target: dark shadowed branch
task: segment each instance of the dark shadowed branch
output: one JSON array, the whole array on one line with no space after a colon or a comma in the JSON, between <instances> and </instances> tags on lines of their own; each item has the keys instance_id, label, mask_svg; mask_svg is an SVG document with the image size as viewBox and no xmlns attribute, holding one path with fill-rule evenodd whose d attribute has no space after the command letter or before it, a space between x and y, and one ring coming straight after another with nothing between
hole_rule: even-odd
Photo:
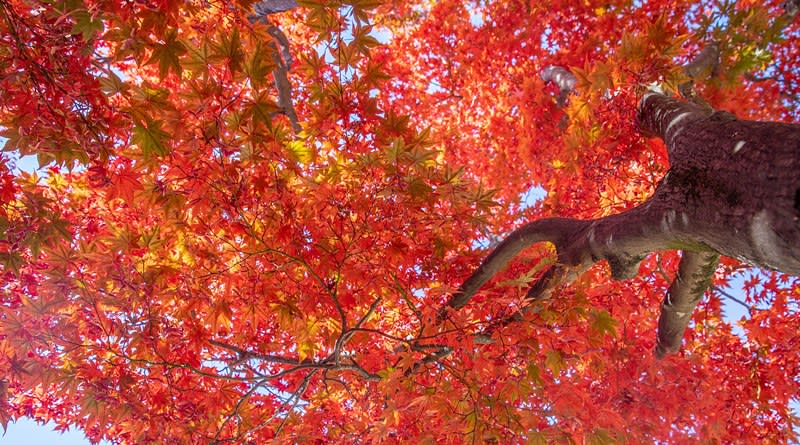
<instances>
[{"instance_id":1,"label":"dark shadowed branch","mask_svg":"<svg viewBox=\"0 0 800 445\"><path fill-rule=\"evenodd\" d=\"M292 87L288 76L293 60L291 53L289 39L280 29L269 21L268 15L289 10L298 6L294 0L265 0L255 4L253 8L255 13L249 17L251 23L261 22L267 25L267 31L274 39L267 43L273 53L273 61L276 67L272 72L278 96L278 104L280 108L280 113L284 114L289 120L295 133L299 133L302 129L299 123L292 99Z\"/></svg>"},{"instance_id":2,"label":"dark shadowed branch","mask_svg":"<svg viewBox=\"0 0 800 445\"><path fill-rule=\"evenodd\" d=\"M494 276L504 268L510 260L517 256L522 250L538 242L548 241L558 246L568 236L583 227L585 223L578 220L563 218L549 218L530 223L516 230L506 237L486 258L477 269L459 288L451 297L447 304L450 308L458 309L466 305L483 284Z\"/></svg>"},{"instance_id":3,"label":"dark shadowed branch","mask_svg":"<svg viewBox=\"0 0 800 445\"><path fill-rule=\"evenodd\" d=\"M693 311L707 289L721 254L787 273L798 273L800 269L800 232L796 224L800 209L795 202L800 190L800 158L796 149L800 139L800 125L737 120L733 115L649 91L641 98L638 119L641 132L664 139L667 146L671 168L650 199L634 208L616 215L587 221L564 218L548 218L527 224L508 235L454 293L439 315L439 322L446 318L446 311L464 307L485 283L497 274L521 251L534 243L548 241L556 246L558 263L530 288L528 298L532 300L546 298L561 285L569 283L592 264L602 260L608 260L613 279L625 279L636 275L640 261L654 251L679 248L683 250L680 266L662 306L657 337L656 356L677 351ZM479 335L485 337L498 327L520 318L516 313ZM754 176L749 172L755 164L774 173L768 176ZM741 177L753 178L745 187Z\"/></svg>"},{"instance_id":4,"label":"dark shadowed branch","mask_svg":"<svg viewBox=\"0 0 800 445\"><path fill-rule=\"evenodd\" d=\"M268 15L287 11L299 6L295 0L263 0L254 4L253 7L255 14L259 19Z\"/></svg>"},{"instance_id":5,"label":"dark shadowed branch","mask_svg":"<svg viewBox=\"0 0 800 445\"><path fill-rule=\"evenodd\" d=\"M683 251L678 272L671 284L662 304L658 325L657 345L655 350L657 357L662 357L667 354L677 352L680 348L682 337L696 306L701 300L703 295L710 284L714 273L719 262L719 255L714 252L699 252Z\"/></svg>"},{"instance_id":6,"label":"dark shadowed branch","mask_svg":"<svg viewBox=\"0 0 800 445\"><path fill-rule=\"evenodd\" d=\"M290 54L288 46L288 40L281 30L274 26L269 27L270 35L277 36L274 41L268 44L273 50L273 57L276 67L273 73L276 89L278 92L279 105L283 114L288 117L295 133L298 133L303 129L299 124L295 109L292 100L292 87L288 77L290 66L292 60ZM279 49L275 42L281 45Z\"/></svg>"},{"instance_id":7,"label":"dark shadowed branch","mask_svg":"<svg viewBox=\"0 0 800 445\"><path fill-rule=\"evenodd\" d=\"M554 65L551 65L544 68L540 73L540 77L547 83L549 82L555 84L559 89L559 95L557 99L557 104L562 108L566 106L568 102L568 96L575 91L577 80L575 76L567 69L563 67Z\"/></svg>"}]
</instances>

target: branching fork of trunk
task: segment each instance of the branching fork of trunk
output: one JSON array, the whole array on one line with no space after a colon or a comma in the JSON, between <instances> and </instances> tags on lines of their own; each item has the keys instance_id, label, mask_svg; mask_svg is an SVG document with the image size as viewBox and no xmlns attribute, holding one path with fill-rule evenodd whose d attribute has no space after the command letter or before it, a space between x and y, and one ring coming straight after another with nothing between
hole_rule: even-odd
<instances>
[{"instance_id":1,"label":"branching fork of trunk","mask_svg":"<svg viewBox=\"0 0 800 445\"><path fill-rule=\"evenodd\" d=\"M678 351L692 313L710 283L721 253L753 264L792 274L800 273L800 125L739 120L729 113L719 112L650 91L641 100L638 121L642 132L663 139L667 146L671 168L650 198L639 206L622 213L592 220L548 218L526 224L508 235L454 293L439 314L439 321L445 320L447 311L464 307L484 284L497 274L520 252L535 243L550 242L557 248L557 265L530 289L528 299L546 298L559 283L566 283L598 261L608 260L613 280L636 276L640 261L654 251L679 248L683 251L679 269L662 304L657 337L656 356Z\"/></svg>"}]
</instances>

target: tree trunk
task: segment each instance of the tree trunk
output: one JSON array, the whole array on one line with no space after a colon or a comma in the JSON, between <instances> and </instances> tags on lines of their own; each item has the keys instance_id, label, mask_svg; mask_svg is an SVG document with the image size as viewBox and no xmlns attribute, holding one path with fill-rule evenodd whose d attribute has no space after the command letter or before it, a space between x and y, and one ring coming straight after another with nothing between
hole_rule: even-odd
<instances>
[{"instance_id":1,"label":"tree trunk","mask_svg":"<svg viewBox=\"0 0 800 445\"><path fill-rule=\"evenodd\" d=\"M447 305L455 310L465 305L479 289L523 249L536 242L549 241L556 246L559 264L529 291L529 299L546 297L554 285L574 277L576 273L603 259L609 261L614 279L630 278L637 273L639 261L652 251L679 248L683 253L678 273L662 305L656 351L657 356L677 351L692 312L710 283L720 254L764 267L800 276L800 125L740 120L730 113L718 112L649 91L642 99L638 119L642 132L664 139L668 150L671 167L651 198L636 208L619 214L588 221L565 218L548 218L526 224L506 237L450 299Z\"/></svg>"},{"instance_id":2,"label":"tree trunk","mask_svg":"<svg viewBox=\"0 0 800 445\"><path fill-rule=\"evenodd\" d=\"M671 234L676 243L686 242L691 246L708 247L722 254L764 267L800 276L800 125L739 120L729 113L705 111L696 106L661 95L650 93L643 98L639 120L643 131L655 134L666 141L671 166L648 205L661 214L662 230Z\"/></svg>"}]
</instances>

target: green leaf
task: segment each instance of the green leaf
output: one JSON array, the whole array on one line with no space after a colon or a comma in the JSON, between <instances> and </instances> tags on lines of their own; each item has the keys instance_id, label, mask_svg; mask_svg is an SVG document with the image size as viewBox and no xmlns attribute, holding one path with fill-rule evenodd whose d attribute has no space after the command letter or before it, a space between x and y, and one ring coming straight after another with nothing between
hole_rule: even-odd
<instances>
[{"instance_id":1,"label":"green leaf","mask_svg":"<svg viewBox=\"0 0 800 445\"><path fill-rule=\"evenodd\" d=\"M132 141L140 148L145 159L149 159L153 156L164 156L169 152L166 143L170 135L161 129L163 121L157 120L158 121L149 120L142 124L138 123L134 126Z\"/></svg>"},{"instance_id":2,"label":"green leaf","mask_svg":"<svg viewBox=\"0 0 800 445\"><path fill-rule=\"evenodd\" d=\"M543 433L539 432L531 432L527 434L527 438L526 445L547 445L547 438Z\"/></svg>"},{"instance_id":3,"label":"green leaf","mask_svg":"<svg viewBox=\"0 0 800 445\"><path fill-rule=\"evenodd\" d=\"M2 265L5 271L12 271L18 275L21 268L24 264L24 260L19 252L12 251L10 252L0 252L0 265Z\"/></svg>"},{"instance_id":4,"label":"green leaf","mask_svg":"<svg viewBox=\"0 0 800 445\"><path fill-rule=\"evenodd\" d=\"M369 11L376 8L385 3L385 0L351 0L350 3L352 7L353 14L357 20L364 22L368 21L369 17Z\"/></svg>"},{"instance_id":5,"label":"green leaf","mask_svg":"<svg viewBox=\"0 0 800 445\"><path fill-rule=\"evenodd\" d=\"M271 125L273 114L281 110L281 108L265 93L263 93L251 101L245 106L244 113L244 117L252 119L254 123L262 123L266 126Z\"/></svg>"},{"instance_id":6,"label":"green leaf","mask_svg":"<svg viewBox=\"0 0 800 445\"><path fill-rule=\"evenodd\" d=\"M103 31L104 27L103 23L100 17L89 13L89 11L85 9L81 9L71 13L74 23L70 33L74 35L81 34L84 41L88 41L95 37L99 33Z\"/></svg>"},{"instance_id":7,"label":"green leaf","mask_svg":"<svg viewBox=\"0 0 800 445\"><path fill-rule=\"evenodd\" d=\"M365 68L363 68L363 73L361 78L361 82L368 87L379 87L384 81L389 79L390 77L384 70L385 66L381 63L377 63L370 59L367 63Z\"/></svg>"},{"instance_id":8,"label":"green leaf","mask_svg":"<svg viewBox=\"0 0 800 445\"><path fill-rule=\"evenodd\" d=\"M552 371L554 375L558 376L565 365L563 358L559 351L551 350L546 353L545 366Z\"/></svg>"},{"instance_id":9,"label":"green leaf","mask_svg":"<svg viewBox=\"0 0 800 445\"><path fill-rule=\"evenodd\" d=\"M415 198L424 199L433 191L430 185L427 184L423 179L416 177L411 177L408 181L408 192L411 196Z\"/></svg>"},{"instance_id":10,"label":"green leaf","mask_svg":"<svg viewBox=\"0 0 800 445\"><path fill-rule=\"evenodd\" d=\"M122 93L129 89L127 84L118 76L114 72L110 72L110 75L107 77L101 77L99 81L101 87L101 91L108 96L112 96L118 93Z\"/></svg>"},{"instance_id":11,"label":"green leaf","mask_svg":"<svg viewBox=\"0 0 800 445\"><path fill-rule=\"evenodd\" d=\"M616 327L618 323L606 310L591 310L591 323L590 328L592 331L597 333L601 336L605 333L607 333L613 337L617 337Z\"/></svg>"},{"instance_id":12,"label":"green leaf","mask_svg":"<svg viewBox=\"0 0 800 445\"><path fill-rule=\"evenodd\" d=\"M399 138L393 138L390 144L387 148L386 153L387 160L391 163L396 163L400 161L403 155L406 151L405 143L404 143L403 139L398 137Z\"/></svg>"},{"instance_id":13,"label":"green leaf","mask_svg":"<svg viewBox=\"0 0 800 445\"><path fill-rule=\"evenodd\" d=\"M253 50L244 66L244 70L252 86L257 90L269 83L269 75L275 68L275 64L271 52L258 42Z\"/></svg>"},{"instance_id":14,"label":"green leaf","mask_svg":"<svg viewBox=\"0 0 800 445\"><path fill-rule=\"evenodd\" d=\"M187 49L186 55L184 57L182 63L182 67L189 71L194 79L195 78L201 75L208 75L209 65L214 63L220 60L219 56L214 55L207 42L204 41L200 46L196 46L187 41L183 44Z\"/></svg>"},{"instance_id":15,"label":"green leaf","mask_svg":"<svg viewBox=\"0 0 800 445\"><path fill-rule=\"evenodd\" d=\"M618 443L605 429L597 428L587 435L587 445L612 445Z\"/></svg>"},{"instance_id":16,"label":"green leaf","mask_svg":"<svg viewBox=\"0 0 800 445\"><path fill-rule=\"evenodd\" d=\"M161 79L166 77L170 70L177 75L181 75L182 69L180 62L180 57L187 52L185 45L178 40L177 31L173 29L166 33L163 43L156 44L154 48L153 53L146 64L158 63L159 67L159 75Z\"/></svg>"},{"instance_id":17,"label":"green leaf","mask_svg":"<svg viewBox=\"0 0 800 445\"><path fill-rule=\"evenodd\" d=\"M0 137L4 138L5 142L2 149L3 152L7 152L15 150L20 150L22 155L30 154L30 152L25 150L28 140L24 133L20 131L20 127L15 125L13 120L11 125L4 122L5 129L0 132Z\"/></svg>"},{"instance_id":18,"label":"green leaf","mask_svg":"<svg viewBox=\"0 0 800 445\"><path fill-rule=\"evenodd\" d=\"M366 56L369 56L369 50L374 47L379 46L380 42L371 34L372 30L372 26L354 26L352 31L353 37L351 44L359 52Z\"/></svg>"},{"instance_id":19,"label":"green leaf","mask_svg":"<svg viewBox=\"0 0 800 445\"><path fill-rule=\"evenodd\" d=\"M231 31L224 31L220 33L219 44L215 46L215 54L228 60L228 68L234 73L241 71L245 55L242 47L240 35L238 29L236 27Z\"/></svg>"},{"instance_id":20,"label":"green leaf","mask_svg":"<svg viewBox=\"0 0 800 445\"><path fill-rule=\"evenodd\" d=\"M537 364L530 362L527 367L527 375L529 379L539 387L543 386L545 382L541 376L541 370Z\"/></svg>"},{"instance_id":21,"label":"green leaf","mask_svg":"<svg viewBox=\"0 0 800 445\"><path fill-rule=\"evenodd\" d=\"M294 140L296 141L291 141L286 144L287 150L295 160L304 165L307 165L314 160L316 154L313 148L308 146L301 140Z\"/></svg>"}]
</instances>

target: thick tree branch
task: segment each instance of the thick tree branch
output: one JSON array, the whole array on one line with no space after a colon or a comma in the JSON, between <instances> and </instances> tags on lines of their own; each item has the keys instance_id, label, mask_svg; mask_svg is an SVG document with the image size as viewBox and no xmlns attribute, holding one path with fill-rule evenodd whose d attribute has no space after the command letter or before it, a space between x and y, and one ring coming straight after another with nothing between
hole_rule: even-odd
<instances>
[{"instance_id":1,"label":"thick tree branch","mask_svg":"<svg viewBox=\"0 0 800 445\"><path fill-rule=\"evenodd\" d=\"M478 268L459 288L451 297L447 304L450 308L458 309L466 305L483 284L503 269L509 261L515 257L524 249L535 243L549 241L557 246L562 243L564 238L583 227L585 223L578 220L563 218L550 218L532 222L516 230L506 237L485 259Z\"/></svg>"},{"instance_id":2,"label":"thick tree branch","mask_svg":"<svg viewBox=\"0 0 800 445\"><path fill-rule=\"evenodd\" d=\"M290 43L287 36L278 27L273 25L268 28L267 32L276 39L277 42L280 47L281 55L287 67L292 67L290 66L294 63L290 48Z\"/></svg>"},{"instance_id":3,"label":"thick tree branch","mask_svg":"<svg viewBox=\"0 0 800 445\"><path fill-rule=\"evenodd\" d=\"M800 143L800 125L740 120L730 113L710 110L650 91L642 98L638 120L642 131L663 138L670 155L670 170L659 186L652 200L672 212L673 225L684 233L681 242L704 245L722 254L764 267L792 274L800 274L800 228L797 224L800 207L796 203L800 187L800 157L797 150Z\"/></svg>"},{"instance_id":4,"label":"thick tree branch","mask_svg":"<svg viewBox=\"0 0 800 445\"><path fill-rule=\"evenodd\" d=\"M682 101L654 92L647 92L639 104L638 122L642 132L664 139L668 149L671 168L649 200L623 213L588 221L564 218L549 218L527 224L508 235L486 258L474 273L464 281L439 314L439 323L445 318L447 308L458 309L467 304L481 286L502 270L509 261L531 244L546 241L555 245L559 262L529 290L528 299L547 298L560 283L569 283L581 272L600 260L608 260L614 280L635 276L640 261L648 254L657 250L681 248L684 252L679 271L662 306L656 352L658 356L677 351L692 312L708 286L721 253L747 262L793 274L800 273L800 162L797 150L800 145L800 125L737 120L733 115ZM481 336L520 317L518 313L494 325ZM754 165L761 172L753 173Z\"/></svg>"},{"instance_id":5,"label":"thick tree branch","mask_svg":"<svg viewBox=\"0 0 800 445\"><path fill-rule=\"evenodd\" d=\"M648 91L643 95L639 105L639 111L637 117L639 129L646 135L658 137L665 141L670 152L675 138L684 128L685 124L710 116L712 110L693 103L678 100L654 91ZM671 165L674 159L670 158Z\"/></svg>"},{"instance_id":6,"label":"thick tree branch","mask_svg":"<svg viewBox=\"0 0 800 445\"><path fill-rule=\"evenodd\" d=\"M299 6L295 0L263 0L252 5L257 19L260 19L265 16L290 10Z\"/></svg>"},{"instance_id":7,"label":"thick tree branch","mask_svg":"<svg viewBox=\"0 0 800 445\"><path fill-rule=\"evenodd\" d=\"M720 64L720 45L716 42L711 42L703 48L695 58L682 68L684 72L690 80L680 85L679 90L682 96L688 98L695 98L694 85L696 81L701 81L718 75Z\"/></svg>"},{"instance_id":8,"label":"thick tree branch","mask_svg":"<svg viewBox=\"0 0 800 445\"><path fill-rule=\"evenodd\" d=\"M273 26L270 28L272 36L276 34L284 38L275 38L281 45L281 51L273 41L268 44L273 50L273 57L276 67L273 71L273 75L278 93L279 105L282 111L289 119L295 133L299 133L302 129L299 123L292 100L292 87L288 77L288 72L290 68L291 58L284 56L282 59L281 54L289 53L289 48L282 43L285 42L288 44L288 39L277 27Z\"/></svg>"},{"instance_id":9,"label":"thick tree branch","mask_svg":"<svg viewBox=\"0 0 800 445\"><path fill-rule=\"evenodd\" d=\"M658 325L657 345L655 350L656 356L660 358L667 354L677 352L680 348L683 334L691 318L693 312L711 282L714 273L719 262L719 255L714 252L698 252L684 251L679 266L679 270L668 291L662 304Z\"/></svg>"},{"instance_id":10,"label":"thick tree branch","mask_svg":"<svg viewBox=\"0 0 800 445\"><path fill-rule=\"evenodd\" d=\"M449 300L447 306L456 309L463 307L481 287L485 283L504 268L506 264L524 249L537 242L548 241L555 245L558 256L558 264L566 266L579 266L578 270L588 267L600 260L607 260L611 268L613 279L629 278L637 274L639 262L649 253L667 247L674 237L671 232L663 229L663 209L647 202L637 207L622 213L593 220L582 220L567 218L549 218L529 223L511 233L490 253L477 269L459 288ZM528 297L537 298L547 289L535 287Z\"/></svg>"},{"instance_id":11,"label":"thick tree branch","mask_svg":"<svg viewBox=\"0 0 800 445\"><path fill-rule=\"evenodd\" d=\"M577 79L570 71L563 67L554 65L551 65L546 67L541 71L540 76L546 83L551 82L559 88L559 95L557 99L557 104L562 108L566 106L568 102L568 96L574 92L576 87Z\"/></svg>"},{"instance_id":12,"label":"thick tree branch","mask_svg":"<svg viewBox=\"0 0 800 445\"><path fill-rule=\"evenodd\" d=\"M693 60L683 67L684 73L692 79L698 79L709 76L713 76L719 67L720 61L720 45L716 42L711 42L703 48L697 56Z\"/></svg>"},{"instance_id":13,"label":"thick tree branch","mask_svg":"<svg viewBox=\"0 0 800 445\"><path fill-rule=\"evenodd\" d=\"M797 15L800 10L800 0L786 0L781 4L785 11L784 14L790 19Z\"/></svg>"},{"instance_id":14,"label":"thick tree branch","mask_svg":"<svg viewBox=\"0 0 800 445\"><path fill-rule=\"evenodd\" d=\"M276 67L272 72L278 96L278 101L281 111L289 120L295 133L299 133L302 129L299 123L292 99L292 88L288 73L293 63L289 39L278 27L270 23L267 16L271 14L286 11L298 6L294 0L264 0L254 5L255 14L249 16L250 23L254 23L260 21L268 26L267 32L275 39L267 44L273 52L273 60Z\"/></svg>"}]
</instances>

